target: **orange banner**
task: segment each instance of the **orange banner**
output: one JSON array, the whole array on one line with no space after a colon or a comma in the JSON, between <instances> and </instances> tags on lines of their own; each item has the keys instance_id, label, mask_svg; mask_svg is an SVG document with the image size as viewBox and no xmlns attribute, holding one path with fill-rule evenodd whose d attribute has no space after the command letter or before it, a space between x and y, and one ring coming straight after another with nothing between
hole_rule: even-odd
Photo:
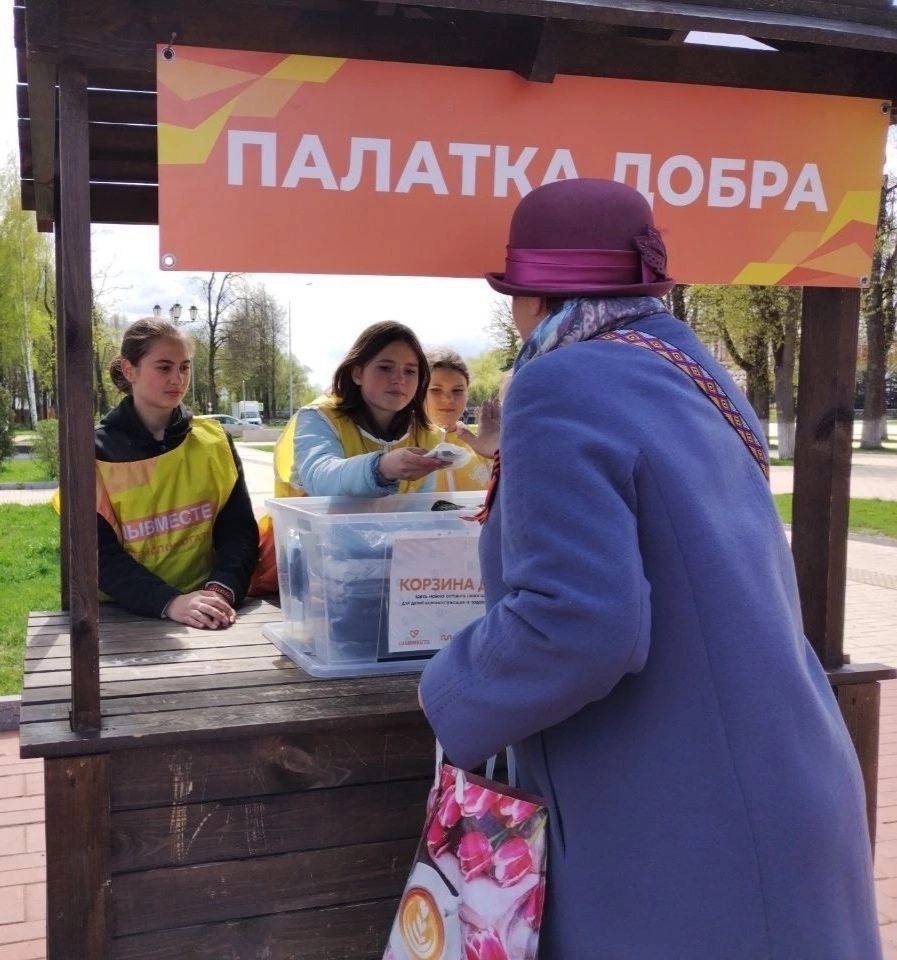
<instances>
[{"instance_id":1,"label":"orange banner","mask_svg":"<svg viewBox=\"0 0 897 960\"><path fill-rule=\"evenodd\" d=\"M502 269L509 217L521 196L542 183L573 176L605 177L627 182L648 196L670 253L669 271L679 282L860 286L871 265L889 107L878 100L560 75L551 84L533 83L503 71L180 47L168 58L157 50L158 102L160 265L168 270L364 274L465 277Z\"/></svg>"}]
</instances>

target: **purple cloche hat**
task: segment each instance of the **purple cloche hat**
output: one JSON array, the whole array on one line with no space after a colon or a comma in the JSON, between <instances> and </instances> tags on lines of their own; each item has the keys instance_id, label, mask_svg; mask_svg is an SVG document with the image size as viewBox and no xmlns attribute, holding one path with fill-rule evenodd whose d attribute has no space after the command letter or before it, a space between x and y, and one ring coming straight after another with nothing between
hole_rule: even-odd
<instances>
[{"instance_id":1,"label":"purple cloche hat","mask_svg":"<svg viewBox=\"0 0 897 960\"><path fill-rule=\"evenodd\" d=\"M618 182L601 179L578 178L552 182L536 188L521 200L511 218L505 272L484 275L491 287L502 294L530 296L661 296L676 284L666 273L666 251L662 238L654 226L652 211L646 199L636 190Z\"/></svg>"}]
</instances>

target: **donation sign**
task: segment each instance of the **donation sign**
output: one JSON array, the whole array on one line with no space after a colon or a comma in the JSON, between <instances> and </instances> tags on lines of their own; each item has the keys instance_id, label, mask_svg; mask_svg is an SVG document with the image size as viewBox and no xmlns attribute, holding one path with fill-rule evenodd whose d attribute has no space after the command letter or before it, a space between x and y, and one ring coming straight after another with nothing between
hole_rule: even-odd
<instances>
[{"instance_id":1,"label":"donation sign","mask_svg":"<svg viewBox=\"0 0 897 960\"><path fill-rule=\"evenodd\" d=\"M389 626L389 653L409 655L436 651L447 644L455 632L484 613L484 598L478 554L478 538L461 534L435 535L431 533L409 534L394 537L390 567L388 620Z\"/></svg>"},{"instance_id":2,"label":"donation sign","mask_svg":"<svg viewBox=\"0 0 897 960\"><path fill-rule=\"evenodd\" d=\"M532 83L509 71L174 46L172 59L163 59L161 44L157 51L160 266L169 270L470 277L503 268L508 222L519 199L539 184L578 176L616 179L637 188L648 198L670 253L669 273L682 283L862 286L870 270L890 104L875 99L562 75L550 83Z\"/></svg>"}]
</instances>

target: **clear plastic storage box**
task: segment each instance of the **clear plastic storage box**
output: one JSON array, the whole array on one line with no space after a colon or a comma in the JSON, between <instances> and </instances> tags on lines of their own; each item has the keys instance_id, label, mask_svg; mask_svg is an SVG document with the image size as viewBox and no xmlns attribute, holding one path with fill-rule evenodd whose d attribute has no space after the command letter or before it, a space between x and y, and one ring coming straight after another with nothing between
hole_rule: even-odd
<instances>
[{"instance_id":1,"label":"clear plastic storage box","mask_svg":"<svg viewBox=\"0 0 897 960\"><path fill-rule=\"evenodd\" d=\"M419 670L456 629L482 614L483 604L477 549L480 524L472 517L484 500L484 492L455 492L446 494L403 494L374 499L331 497L274 498L265 501L274 526L281 607L285 621L267 625L263 632L281 651L314 677L336 677Z\"/></svg>"}]
</instances>

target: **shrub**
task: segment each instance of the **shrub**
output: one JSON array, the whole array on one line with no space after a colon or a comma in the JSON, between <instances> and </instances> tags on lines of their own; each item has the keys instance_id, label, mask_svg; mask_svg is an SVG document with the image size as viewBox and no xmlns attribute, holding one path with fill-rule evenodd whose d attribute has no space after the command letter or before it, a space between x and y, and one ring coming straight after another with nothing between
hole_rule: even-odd
<instances>
[{"instance_id":1,"label":"shrub","mask_svg":"<svg viewBox=\"0 0 897 960\"><path fill-rule=\"evenodd\" d=\"M40 420L36 428L38 436L34 446L34 454L37 459L44 464L50 476L55 479L59 477L59 459L58 420Z\"/></svg>"},{"instance_id":2,"label":"shrub","mask_svg":"<svg viewBox=\"0 0 897 960\"><path fill-rule=\"evenodd\" d=\"M0 384L0 463L12 456L13 448L13 410L11 397L6 389Z\"/></svg>"}]
</instances>

